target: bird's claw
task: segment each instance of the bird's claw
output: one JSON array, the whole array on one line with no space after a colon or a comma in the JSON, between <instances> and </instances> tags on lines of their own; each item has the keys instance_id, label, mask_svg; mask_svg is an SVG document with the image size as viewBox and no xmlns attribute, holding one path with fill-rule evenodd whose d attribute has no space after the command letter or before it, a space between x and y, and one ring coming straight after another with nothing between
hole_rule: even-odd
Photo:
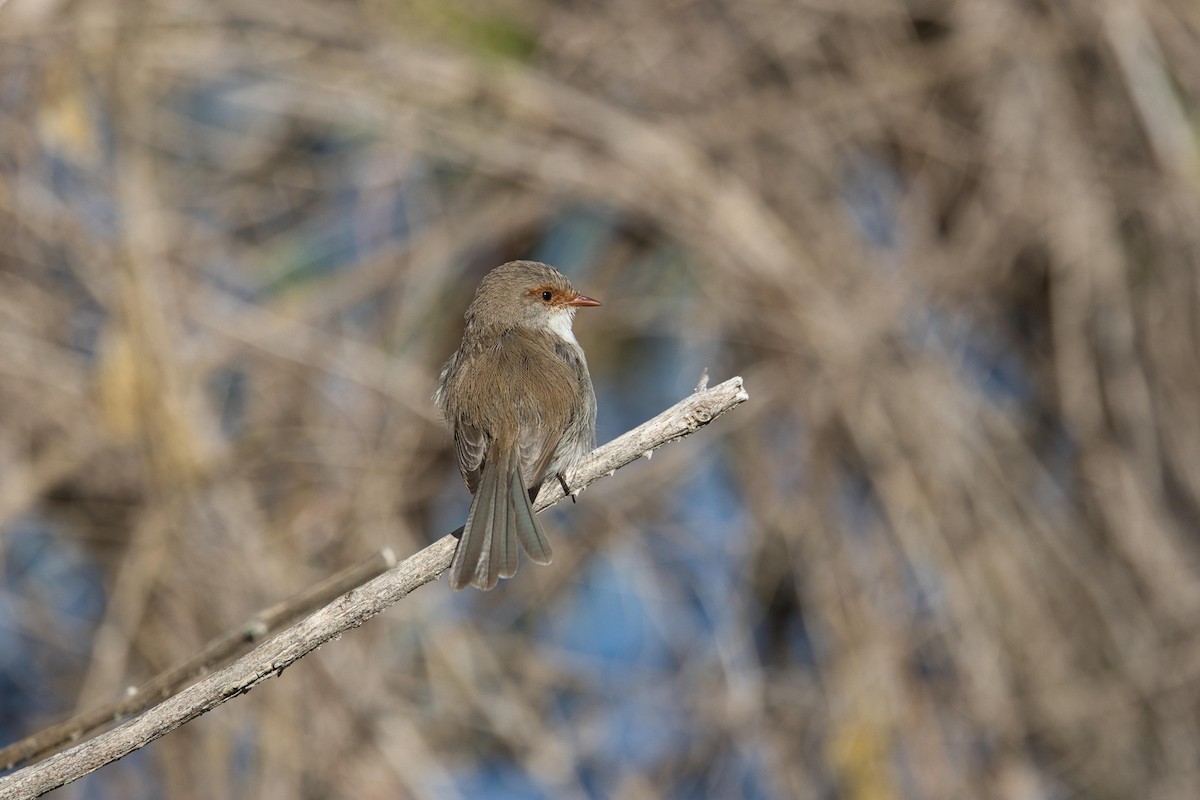
<instances>
[{"instance_id":1,"label":"bird's claw","mask_svg":"<svg viewBox=\"0 0 1200 800\"><path fill-rule=\"evenodd\" d=\"M556 476L566 496L570 497L573 503L577 502L575 497L569 489L564 477L562 473L557 473Z\"/></svg>"}]
</instances>

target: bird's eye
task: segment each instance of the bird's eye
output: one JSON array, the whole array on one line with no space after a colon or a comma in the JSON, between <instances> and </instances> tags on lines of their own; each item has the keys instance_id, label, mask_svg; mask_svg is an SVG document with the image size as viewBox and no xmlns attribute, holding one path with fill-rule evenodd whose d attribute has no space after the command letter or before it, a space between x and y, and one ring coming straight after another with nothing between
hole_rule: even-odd
<instances>
[{"instance_id":1,"label":"bird's eye","mask_svg":"<svg viewBox=\"0 0 1200 800\"><path fill-rule=\"evenodd\" d=\"M541 299L545 302L550 302L553 296L552 292L548 290L541 292Z\"/></svg>"}]
</instances>

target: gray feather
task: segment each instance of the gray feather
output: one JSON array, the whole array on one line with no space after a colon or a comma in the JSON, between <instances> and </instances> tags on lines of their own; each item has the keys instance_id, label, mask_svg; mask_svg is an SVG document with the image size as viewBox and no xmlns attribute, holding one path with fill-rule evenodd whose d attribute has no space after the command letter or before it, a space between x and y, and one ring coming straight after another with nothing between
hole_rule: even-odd
<instances>
[{"instance_id":1,"label":"gray feather","mask_svg":"<svg viewBox=\"0 0 1200 800\"><path fill-rule=\"evenodd\" d=\"M472 584L481 588L493 588L498 576L488 576L487 569L492 545L495 510L495 501L500 483L499 466L489 462L484 467L477 491L473 499L459 544L451 565L450 584L453 589L460 589Z\"/></svg>"},{"instance_id":2,"label":"gray feather","mask_svg":"<svg viewBox=\"0 0 1200 800\"><path fill-rule=\"evenodd\" d=\"M497 492L497 520L503 520L504 525L497 524L496 528L500 539L497 548L499 575L504 578L512 577L516 573L518 565L518 533L516 529L518 518L510 491ZM517 471L517 455L511 450L507 469L510 474Z\"/></svg>"},{"instance_id":3,"label":"gray feather","mask_svg":"<svg viewBox=\"0 0 1200 800\"><path fill-rule=\"evenodd\" d=\"M526 552L534 562L543 565L551 563L553 556L550 544L536 519L528 493L524 486L519 469L513 469L511 474L509 496L512 507L511 526Z\"/></svg>"}]
</instances>

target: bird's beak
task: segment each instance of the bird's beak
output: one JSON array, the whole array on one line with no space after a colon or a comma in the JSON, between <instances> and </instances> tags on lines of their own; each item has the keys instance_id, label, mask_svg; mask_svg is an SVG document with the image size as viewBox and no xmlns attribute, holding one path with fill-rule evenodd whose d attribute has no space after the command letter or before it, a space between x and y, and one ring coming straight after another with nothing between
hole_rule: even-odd
<instances>
[{"instance_id":1,"label":"bird's beak","mask_svg":"<svg viewBox=\"0 0 1200 800\"><path fill-rule=\"evenodd\" d=\"M591 307L602 306L601 302L592 298L582 295L576 295L573 299L569 300L565 305L579 307Z\"/></svg>"}]
</instances>

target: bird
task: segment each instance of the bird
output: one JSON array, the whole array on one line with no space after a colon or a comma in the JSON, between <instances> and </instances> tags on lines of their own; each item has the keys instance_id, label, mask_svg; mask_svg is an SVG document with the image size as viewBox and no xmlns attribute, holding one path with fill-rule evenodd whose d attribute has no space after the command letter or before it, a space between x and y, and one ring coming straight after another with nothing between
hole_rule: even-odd
<instances>
[{"instance_id":1,"label":"bird","mask_svg":"<svg viewBox=\"0 0 1200 800\"><path fill-rule=\"evenodd\" d=\"M532 502L545 479L557 478L569 495L564 474L594 447L597 404L585 356L571 329L578 308L600 306L600 302L576 291L566 276L545 263L518 259L495 268L482 279L465 314L465 328L460 346L442 368L434 400L452 430L459 470L473 499L450 569L449 585L456 591L470 585L488 591L517 572L519 543L534 563L550 564L553 550L534 514Z\"/></svg>"}]
</instances>

